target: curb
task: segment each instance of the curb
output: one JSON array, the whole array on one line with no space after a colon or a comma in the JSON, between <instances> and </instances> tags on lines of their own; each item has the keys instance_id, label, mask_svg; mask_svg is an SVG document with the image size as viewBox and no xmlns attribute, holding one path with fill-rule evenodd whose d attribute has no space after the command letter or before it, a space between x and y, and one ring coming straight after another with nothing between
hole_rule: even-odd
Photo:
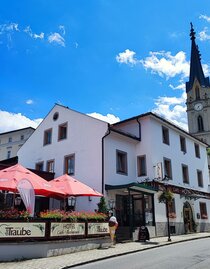
<instances>
[{"instance_id":1,"label":"curb","mask_svg":"<svg viewBox=\"0 0 210 269\"><path fill-rule=\"evenodd\" d=\"M189 238L177 241L172 241L160 244L161 245L155 245L150 247L137 250L128 251L128 252L121 253L110 255L109 255L105 257L94 259L89 261L81 262L71 265L60 268L62 269L67 269L72 268L77 266L81 266L87 264L93 263L93 262L105 260L110 258L119 257L121 256L135 253L145 251L156 248L163 247L163 246L175 244L184 242L189 241L197 240L201 239L210 238L210 234L209 236L197 237L193 238Z\"/></svg>"}]
</instances>

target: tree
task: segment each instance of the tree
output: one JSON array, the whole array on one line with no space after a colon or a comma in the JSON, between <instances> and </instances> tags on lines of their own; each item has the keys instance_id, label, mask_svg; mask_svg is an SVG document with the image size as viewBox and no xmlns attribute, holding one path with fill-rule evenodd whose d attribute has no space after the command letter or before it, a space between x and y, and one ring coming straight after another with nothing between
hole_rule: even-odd
<instances>
[{"instance_id":1,"label":"tree","mask_svg":"<svg viewBox=\"0 0 210 269\"><path fill-rule=\"evenodd\" d=\"M100 201L97 205L98 205L98 212L102 213L107 214L108 210L105 199L106 198L102 197L101 196Z\"/></svg>"}]
</instances>

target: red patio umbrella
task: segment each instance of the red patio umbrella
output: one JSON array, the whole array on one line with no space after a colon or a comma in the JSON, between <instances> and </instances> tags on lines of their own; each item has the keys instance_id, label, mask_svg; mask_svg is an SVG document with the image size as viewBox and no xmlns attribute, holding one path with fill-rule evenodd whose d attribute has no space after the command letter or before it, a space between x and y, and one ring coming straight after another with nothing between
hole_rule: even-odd
<instances>
[{"instance_id":1,"label":"red patio umbrella","mask_svg":"<svg viewBox=\"0 0 210 269\"><path fill-rule=\"evenodd\" d=\"M65 193L65 196L96 196L100 197L103 196L103 195L92 188L88 186L74 178L66 174L63 175L54 179L50 181L56 188Z\"/></svg>"},{"instance_id":2,"label":"red patio umbrella","mask_svg":"<svg viewBox=\"0 0 210 269\"><path fill-rule=\"evenodd\" d=\"M62 198L65 194L62 190L56 189L56 187L51 184L51 182L46 181L46 180L20 165L21 164L16 164L16 165L0 170L0 190L5 190L10 191L15 193L18 192L17 185L18 187L18 182L23 179L27 179L32 185L34 189L35 194L50 197L55 197L62 196Z\"/></svg>"}]
</instances>

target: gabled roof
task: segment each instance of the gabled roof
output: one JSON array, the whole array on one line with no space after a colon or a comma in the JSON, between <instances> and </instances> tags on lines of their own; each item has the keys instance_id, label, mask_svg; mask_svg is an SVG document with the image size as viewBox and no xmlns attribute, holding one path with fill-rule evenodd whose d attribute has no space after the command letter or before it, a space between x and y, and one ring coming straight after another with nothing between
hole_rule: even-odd
<instances>
[{"instance_id":1,"label":"gabled roof","mask_svg":"<svg viewBox=\"0 0 210 269\"><path fill-rule=\"evenodd\" d=\"M128 119L126 119L124 120L111 125L111 127L118 126L124 123L135 120L137 121L138 120L145 117L152 117L157 120L161 121L161 122L166 124L170 126L172 128L177 130L178 131L183 133L194 140L198 141L198 142L203 144L205 147L209 147L210 146L206 143L202 141L196 137L192 135L185 130L171 122L152 112L146 112L148 113L141 114Z\"/></svg>"},{"instance_id":2,"label":"gabled roof","mask_svg":"<svg viewBox=\"0 0 210 269\"><path fill-rule=\"evenodd\" d=\"M28 129L35 130L35 128L31 127L27 127L23 128L14 130L1 133L0 134L0 135L4 135L17 132L23 131Z\"/></svg>"}]
</instances>

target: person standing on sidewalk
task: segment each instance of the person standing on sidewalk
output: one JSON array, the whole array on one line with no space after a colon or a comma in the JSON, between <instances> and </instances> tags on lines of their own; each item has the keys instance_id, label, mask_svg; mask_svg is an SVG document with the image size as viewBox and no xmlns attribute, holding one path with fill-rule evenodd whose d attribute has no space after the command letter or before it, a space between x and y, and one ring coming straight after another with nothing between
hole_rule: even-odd
<instances>
[{"instance_id":1,"label":"person standing on sidewalk","mask_svg":"<svg viewBox=\"0 0 210 269\"><path fill-rule=\"evenodd\" d=\"M117 220L112 211L110 211L109 214L110 218L109 219L109 230L111 239L112 247L115 243L115 233L118 226L118 224Z\"/></svg>"}]
</instances>

